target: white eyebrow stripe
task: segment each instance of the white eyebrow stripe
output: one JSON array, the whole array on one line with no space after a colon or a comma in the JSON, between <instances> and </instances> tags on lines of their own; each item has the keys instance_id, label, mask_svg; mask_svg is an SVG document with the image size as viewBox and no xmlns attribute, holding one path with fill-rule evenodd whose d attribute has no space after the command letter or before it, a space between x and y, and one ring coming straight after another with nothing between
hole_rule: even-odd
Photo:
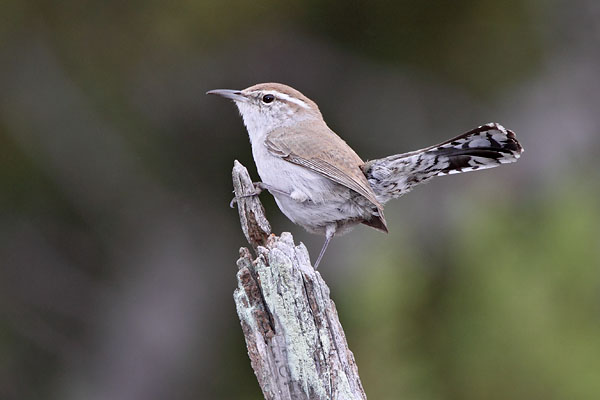
<instances>
[{"instance_id":1,"label":"white eyebrow stripe","mask_svg":"<svg viewBox=\"0 0 600 400\"><path fill-rule=\"evenodd\" d=\"M283 93L275 91L272 91L273 94L282 99L298 105L306 109L310 109L310 107L306 102Z\"/></svg>"}]
</instances>

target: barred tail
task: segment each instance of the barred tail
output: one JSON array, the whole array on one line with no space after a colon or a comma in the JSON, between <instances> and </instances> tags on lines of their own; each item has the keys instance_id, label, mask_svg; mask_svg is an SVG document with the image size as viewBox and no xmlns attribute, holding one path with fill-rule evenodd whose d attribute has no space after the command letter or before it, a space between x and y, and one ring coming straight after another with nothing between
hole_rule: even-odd
<instances>
[{"instance_id":1,"label":"barred tail","mask_svg":"<svg viewBox=\"0 0 600 400\"><path fill-rule=\"evenodd\" d=\"M434 177L495 167L501 164L516 162L524 150L513 132L496 123L489 123L440 144L408 153L400 154L370 161L364 165L363 170L379 201L384 203L394 198L399 197L411 190L415 186L425 182Z\"/></svg>"}]
</instances>

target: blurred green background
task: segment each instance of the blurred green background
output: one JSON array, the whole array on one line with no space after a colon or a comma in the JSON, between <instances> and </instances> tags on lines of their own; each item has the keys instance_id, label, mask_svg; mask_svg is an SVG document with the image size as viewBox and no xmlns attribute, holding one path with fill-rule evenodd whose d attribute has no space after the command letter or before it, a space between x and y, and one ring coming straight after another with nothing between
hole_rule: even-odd
<instances>
[{"instance_id":1,"label":"blurred green background","mask_svg":"<svg viewBox=\"0 0 600 400\"><path fill-rule=\"evenodd\" d=\"M452 2L414 1L190 1L160 2L3 0L0 13L0 399L261 399L249 362L232 299L238 247L245 245L235 210L230 210L232 162L237 158L256 175L245 130L233 104L203 94L212 88L243 88L259 82L276 81L294 86L319 104L326 120L365 160L435 144L486 122L497 121L516 132L526 151L518 163L496 169L438 179L386 207L389 236L363 227L333 241L320 269L331 288L366 390L371 399L600 399L600 145L600 4L593 0L457 0ZM323 241L286 221L268 194L261 196L275 231L290 231L316 255Z\"/></svg>"}]
</instances>

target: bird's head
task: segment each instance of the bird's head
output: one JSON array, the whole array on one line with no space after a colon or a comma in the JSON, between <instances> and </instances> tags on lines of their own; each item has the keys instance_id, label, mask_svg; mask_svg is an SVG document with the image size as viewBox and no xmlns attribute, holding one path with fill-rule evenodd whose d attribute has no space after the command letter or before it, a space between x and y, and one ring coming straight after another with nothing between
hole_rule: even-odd
<instances>
[{"instance_id":1,"label":"bird's head","mask_svg":"<svg viewBox=\"0 0 600 400\"><path fill-rule=\"evenodd\" d=\"M316 103L311 100L298 91L288 86L277 83L261 83L242 90L219 89L206 92L233 100L238 108L252 140L254 136L261 136L277 128L292 126L300 122L313 120L322 121L322 116Z\"/></svg>"}]
</instances>

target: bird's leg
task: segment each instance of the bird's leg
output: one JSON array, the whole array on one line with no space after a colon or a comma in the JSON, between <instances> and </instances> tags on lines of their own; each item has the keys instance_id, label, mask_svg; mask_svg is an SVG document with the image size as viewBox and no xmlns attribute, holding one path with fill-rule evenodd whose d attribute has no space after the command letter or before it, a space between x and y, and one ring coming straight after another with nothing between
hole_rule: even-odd
<instances>
[{"instance_id":1,"label":"bird's leg","mask_svg":"<svg viewBox=\"0 0 600 400\"><path fill-rule=\"evenodd\" d=\"M273 186L266 184L262 182L254 182L254 193L246 194L239 197L248 197L257 196L261 194L263 190L267 190L272 193L276 193L288 196L288 198L291 194L282 190L273 187ZM230 207L233 208L237 201L238 197L234 197L230 203Z\"/></svg>"},{"instance_id":2,"label":"bird's leg","mask_svg":"<svg viewBox=\"0 0 600 400\"><path fill-rule=\"evenodd\" d=\"M254 182L255 188L256 191L257 189L257 194L260 194L263 190L267 190L272 193L276 193L290 197L292 195L284 190L278 189L270 185L266 184L262 182L256 182L255 184Z\"/></svg>"},{"instance_id":3,"label":"bird's leg","mask_svg":"<svg viewBox=\"0 0 600 400\"><path fill-rule=\"evenodd\" d=\"M335 224L331 224L326 227L326 237L325 242L315 263L314 267L315 271L317 269L322 258L328 246L330 241L333 237L335 234L336 228L336 224L334 223Z\"/></svg>"}]
</instances>

